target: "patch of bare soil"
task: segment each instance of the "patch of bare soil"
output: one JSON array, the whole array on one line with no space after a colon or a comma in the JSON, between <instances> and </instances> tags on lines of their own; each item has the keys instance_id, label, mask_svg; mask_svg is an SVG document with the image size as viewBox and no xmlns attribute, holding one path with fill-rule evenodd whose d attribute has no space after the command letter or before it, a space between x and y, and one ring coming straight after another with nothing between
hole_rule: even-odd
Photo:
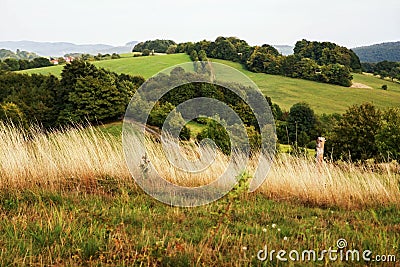
<instances>
[{"instance_id":1,"label":"patch of bare soil","mask_svg":"<svg viewBox=\"0 0 400 267\"><path fill-rule=\"evenodd\" d=\"M354 83L349 87L354 88L361 88L372 89L370 86L360 83Z\"/></svg>"}]
</instances>

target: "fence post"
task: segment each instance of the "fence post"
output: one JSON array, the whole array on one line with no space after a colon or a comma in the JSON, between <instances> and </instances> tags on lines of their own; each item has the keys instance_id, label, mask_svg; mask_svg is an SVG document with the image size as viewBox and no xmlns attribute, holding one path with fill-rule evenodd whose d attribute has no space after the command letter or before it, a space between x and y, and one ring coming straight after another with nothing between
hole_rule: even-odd
<instances>
[{"instance_id":1,"label":"fence post","mask_svg":"<svg viewBox=\"0 0 400 267\"><path fill-rule=\"evenodd\" d=\"M324 150L324 146L326 139L323 137L318 137L316 143L316 163L318 164L322 164L324 157L323 159Z\"/></svg>"}]
</instances>

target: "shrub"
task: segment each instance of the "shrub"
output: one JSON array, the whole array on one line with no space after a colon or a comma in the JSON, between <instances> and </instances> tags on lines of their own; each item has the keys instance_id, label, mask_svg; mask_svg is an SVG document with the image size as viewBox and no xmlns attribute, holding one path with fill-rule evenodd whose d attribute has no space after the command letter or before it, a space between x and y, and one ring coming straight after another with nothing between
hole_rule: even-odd
<instances>
[{"instance_id":1,"label":"shrub","mask_svg":"<svg viewBox=\"0 0 400 267\"><path fill-rule=\"evenodd\" d=\"M400 160L400 108L392 108L385 111L382 118L382 126L377 133L375 142L380 154L385 160L388 158Z\"/></svg>"},{"instance_id":2,"label":"shrub","mask_svg":"<svg viewBox=\"0 0 400 267\"><path fill-rule=\"evenodd\" d=\"M366 160L375 157L378 153L378 149L375 141L375 137L381 127L381 112L368 102L359 106L355 105L349 108L340 120L337 126L334 127L331 139L332 143L333 158L337 159L342 158L354 160Z\"/></svg>"},{"instance_id":3,"label":"shrub","mask_svg":"<svg viewBox=\"0 0 400 267\"><path fill-rule=\"evenodd\" d=\"M150 50L148 49L144 49L142 52L142 56L149 56L150 54Z\"/></svg>"}]
</instances>

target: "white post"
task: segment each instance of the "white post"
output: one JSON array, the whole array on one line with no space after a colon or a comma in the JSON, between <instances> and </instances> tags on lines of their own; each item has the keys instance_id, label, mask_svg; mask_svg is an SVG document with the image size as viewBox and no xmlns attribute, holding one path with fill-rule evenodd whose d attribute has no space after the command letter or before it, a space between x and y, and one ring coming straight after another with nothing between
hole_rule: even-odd
<instances>
[{"instance_id":1,"label":"white post","mask_svg":"<svg viewBox=\"0 0 400 267\"><path fill-rule=\"evenodd\" d=\"M322 164L323 160L324 148L324 144L326 140L324 137L319 137L317 138L316 149L316 161L318 164Z\"/></svg>"}]
</instances>

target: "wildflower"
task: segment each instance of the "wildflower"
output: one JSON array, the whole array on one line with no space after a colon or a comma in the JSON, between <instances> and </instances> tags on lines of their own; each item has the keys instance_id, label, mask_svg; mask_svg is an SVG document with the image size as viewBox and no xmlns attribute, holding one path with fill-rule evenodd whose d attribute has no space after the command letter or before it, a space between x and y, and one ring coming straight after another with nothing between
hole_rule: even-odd
<instances>
[{"instance_id":1,"label":"wildflower","mask_svg":"<svg viewBox=\"0 0 400 267\"><path fill-rule=\"evenodd\" d=\"M273 225L272 223L272 228L276 228L277 225L274 223Z\"/></svg>"},{"instance_id":2,"label":"wildflower","mask_svg":"<svg viewBox=\"0 0 400 267\"><path fill-rule=\"evenodd\" d=\"M263 232L267 232L267 229L265 228L262 229Z\"/></svg>"},{"instance_id":3,"label":"wildflower","mask_svg":"<svg viewBox=\"0 0 400 267\"><path fill-rule=\"evenodd\" d=\"M244 246L243 245L242 250L246 251L248 249L246 248L248 247Z\"/></svg>"},{"instance_id":4,"label":"wildflower","mask_svg":"<svg viewBox=\"0 0 400 267\"><path fill-rule=\"evenodd\" d=\"M277 231L280 232L281 230L282 229L278 228Z\"/></svg>"},{"instance_id":5,"label":"wildflower","mask_svg":"<svg viewBox=\"0 0 400 267\"><path fill-rule=\"evenodd\" d=\"M289 238L285 236L283 239L285 241L289 240L287 239Z\"/></svg>"}]
</instances>

